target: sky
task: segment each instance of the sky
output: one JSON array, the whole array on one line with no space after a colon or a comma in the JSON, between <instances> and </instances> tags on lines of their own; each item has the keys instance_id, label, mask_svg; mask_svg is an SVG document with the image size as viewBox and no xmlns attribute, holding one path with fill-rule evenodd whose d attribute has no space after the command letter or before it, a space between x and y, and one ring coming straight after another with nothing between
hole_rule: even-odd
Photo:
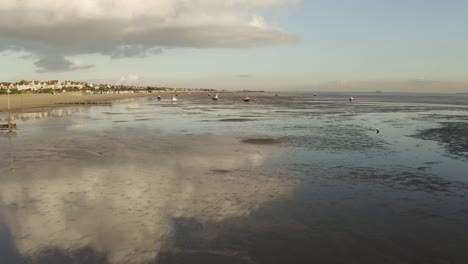
<instances>
[{"instance_id":1,"label":"sky","mask_svg":"<svg viewBox=\"0 0 468 264\"><path fill-rule=\"evenodd\" d=\"M464 92L468 92L468 1L463 0L201 0L2 0L0 7L0 81L6 81L59 79L110 83L178 87L227 89L290 90L320 90Z\"/></svg>"}]
</instances>

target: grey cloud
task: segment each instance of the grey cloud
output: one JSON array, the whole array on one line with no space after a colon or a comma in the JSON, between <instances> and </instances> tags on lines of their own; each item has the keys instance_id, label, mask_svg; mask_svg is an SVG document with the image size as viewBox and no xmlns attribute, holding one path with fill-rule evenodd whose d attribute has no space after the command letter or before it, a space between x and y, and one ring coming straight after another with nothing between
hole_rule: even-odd
<instances>
[{"instance_id":1,"label":"grey cloud","mask_svg":"<svg viewBox=\"0 0 468 264\"><path fill-rule=\"evenodd\" d=\"M141 58L146 57L150 55L156 55L162 53L162 49L160 48L149 48L142 45L121 45L114 49L111 55L111 58L116 59L120 58L133 57Z\"/></svg>"},{"instance_id":2,"label":"grey cloud","mask_svg":"<svg viewBox=\"0 0 468 264\"><path fill-rule=\"evenodd\" d=\"M37 66L37 72L61 72L77 70L84 69L88 69L93 67L96 65L80 65L64 58L63 56L58 56L50 55L48 56L40 59L33 64Z\"/></svg>"},{"instance_id":3,"label":"grey cloud","mask_svg":"<svg viewBox=\"0 0 468 264\"><path fill-rule=\"evenodd\" d=\"M83 5L79 0L26 0L20 1L7 0L0 8L0 52L6 50L30 53L39 59L35 64L40 72L77 70L92 67L92 65L75 65L65 57L87 54L101 54L115 59L131 57L139 58L159 54L166 48L249 48L263 46L289 44L298 41L295 36L281 29L269 26L263 19L255 14L272 7L295 5L297 1L289 0L259 0L234 2L230 0L199 0L188 3L181 0L166 0L156 1L134 0L131 4L123 3L116 5L104 0L95 0L92 5Z\"/></svg>"},{"instance_id":4,"label":"grey cloud","mask_svg":"<svg viewBox=\"0 0 468 264\"><path fill-rule=\"evenodd\" d=\"M26 54L28 55L22 55L17 58L22 59L28 60L29 59L34 59L34 56L30 54Z\"/></svg>"}]
</instances>

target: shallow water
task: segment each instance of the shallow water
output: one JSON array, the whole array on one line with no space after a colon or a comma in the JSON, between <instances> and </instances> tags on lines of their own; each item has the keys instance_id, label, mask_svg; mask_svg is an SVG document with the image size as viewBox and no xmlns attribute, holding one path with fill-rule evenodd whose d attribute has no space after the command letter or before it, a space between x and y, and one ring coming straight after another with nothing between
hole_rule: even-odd
<instances>
[{"instance_id":1,"label":"shallow water","mask_svg":"<svg viewBox=\"0 0 468 264\"><path fill-rule=\"evenodd\" d=\"M205 95L180 95L177 104L170 103L170 96L159 101L151 97L118 101L111 106L71 107L33 110L13 115L19 129L14 134L0 133L0 263L468 263L468 148L467 144L468 97L460 95L350 94L330 93L318 94L249 94L250 103L242 102L243 94L221 94L218 102ZM346 99L351 95L356 99L352 104Z\"/></svg>"}]
</instances>

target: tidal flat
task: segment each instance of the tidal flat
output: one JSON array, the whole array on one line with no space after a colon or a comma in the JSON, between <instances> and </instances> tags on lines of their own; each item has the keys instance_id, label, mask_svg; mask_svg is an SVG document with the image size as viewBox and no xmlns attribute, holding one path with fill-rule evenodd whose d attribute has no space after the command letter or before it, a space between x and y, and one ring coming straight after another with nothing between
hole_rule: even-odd
<instances>
[{"instance_id":1,"label":"tidal flat","mask_svg":"<svg viewBox=\"0 0 468 264\"><path fill-rule=\"evenodd\" d=\"M172 104L170 95L164 95L160 102L154 96L119 100L108 106L69 106L49 108L33 108L12 114L19 129L12 133L0 132L0 263L269 263L468 263L468 95L366 93L289 93L249 93L250 102L242 102L244 93L221 93L218 102L203 94L180 94L178 103ZM0 120L6 120L7 113L0 113Z\"/></svg>"}]
</instances>

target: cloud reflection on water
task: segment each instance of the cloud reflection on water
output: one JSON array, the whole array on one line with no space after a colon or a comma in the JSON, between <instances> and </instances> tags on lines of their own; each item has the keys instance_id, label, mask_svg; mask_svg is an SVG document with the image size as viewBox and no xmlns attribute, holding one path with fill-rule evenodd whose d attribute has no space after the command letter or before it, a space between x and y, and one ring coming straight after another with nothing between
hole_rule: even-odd
<instances>
[{"instance_id":1,"label":"cloud reflection on water","mask_svg":"<svg viewBox=\"0 0 468 264\"><path fill-rule=\"evenodd\" d=\"M35 109L25 112L21 112L11 113L11 118L14 120L25 120L38 119L52 117L58 117L69 116L81 112L87 111L90 108L82 107L56 107L58 108L39 109ZM0 112L0 121L6 121L8 118L8 113L4 112Z\"/></svg>"},{"instance_id":2,"label":"cloud reflection on water","mask_svg":"<svg viewBox=\"0 0 468 264\"><path fill-rule=\"evenodd\" d=\"M160 141L148 133L135 138L120 133L103 136L97 140L90 136L75 134L57 137L52 141L40 141L36 138L24 139L14 147L41 150L48 154L29 157L26 151L18 151L13 177L2 177L0 188L0 220L8 225L18 251L24 255L33 257L42 251L52 248L70 251L89 246L98 252L107 254L111 263L145 262L155 258L159 249L172 235L174 218L193 218L199 221L220 221L232 217L247 215L264 203L288 195L292 190L294 183L257 172L270 154L270 149L241 144L235 138L208 136L164 138ZM229 171L226 173L215 173L216 169ZM54 159L53 155L58 155L61 159ZM78 147L74 141L81 142Z\"/></svg>"}]
</instances>

